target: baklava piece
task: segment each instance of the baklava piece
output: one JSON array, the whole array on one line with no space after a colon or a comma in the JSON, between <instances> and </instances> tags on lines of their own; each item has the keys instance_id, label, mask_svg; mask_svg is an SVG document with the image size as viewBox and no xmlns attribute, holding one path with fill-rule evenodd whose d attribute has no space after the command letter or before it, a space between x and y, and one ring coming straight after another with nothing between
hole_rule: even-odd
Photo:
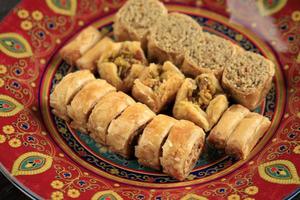
<instances>
[{"instance_id":1,"label":"baklava piece","mask_svg":"<svg viewBox=\"0 0 300 200\"><path fill-rule=\"evenodd\" d=\"M88 118L92 110L99 100L107 94L116 91L116 89L105 81L106 80L96 79L86 84L75 96L71 102L71 103L67 108L68 113L69 117L73 120L70 124L72 128L79 130L85 133L87 133L87 124Z\"/></svg>"},{"instance_id":2,"label":"baklava piece","mask_svg":"<svg viewBox=\"0 0 300 200\"><path fill-rule=\"evenodd\" d=\"M134 85L132 89L132 95L136 100L145 104L153 111L157 113L161 111L166 105L175 99L177 92L181 85L184 80L184 75L170 62L164 62L163 66L154 64L150 64L150 66L144 69L139 78L135 80Z\"/></svg>"},{"instance_id":3,"label":"baklava piece","mask_svg":"<svg viewBox=\"0 0 300 200\"><path fill-rule=\"evenodd\" d=\"M106 139L107 144L110 150L126 158L131 158L134 153L134 146L137 142L139 134L141 134L147 123L151 121L155 117L155 113L150 110L146 105L140 103L136 103L126 108L122 114L111 122L108 129L108 133Z\"/></svg>"},{"instance_id":4,"label":"baklava piece","mask_svg":"<svg viewBox=\"0 0 300 200\"><path fill-rule=\"evenodd\" d=\"M162 146L166 139L168 135L170 130L176 122L176 121L178 121L171 117L164 115L157 115L146 127L143 132L138 142L138 144L135 148L135 155L137 158L139 163L145 166L150 167L157 170L161 169L160 159L162 152Z\"/></svg>"},{"instance_id":5,"label":"baklava piece","mask_svg":"<svg viewBox=\"0 0 300 200\"><path fill-rule=\"evenodd\" d=\"M141 72L145 67L147 65L147 61L144 54L143 50L141 49L140 42L125 42L121 43L117 43L113 49L113 51L108 51L103 54L100 58L98 62L98 70L100 77L106 80L111 84L121 91L125 92L129 92L132 88L134 80L137 79Z\"/></svg>"},{"instance_id":6,"label":"baklava piece","mask_svg":"<svg viewBox=\"0 0 300 200\"><path fill-rule=\"evenodd\" d=\"M164 172L177 179L183 181L190 173L194 167L203 149L205 140L205 134L201 128L197 126L193 123L185 120L180 120L172 127L165 143L162 148L161 164Z\"/></svg>"},{"instance_id":7,"label":"baklava piece","mask_svg":"<svg viewBox=\"0 0 300 200\"><path fill-rule=\"evenodd\" d=\"M210 125L207 114L205 111L207 107L213 99L215 95L221 93L222 89L216 77L212 74L201 74L194 80L187 77L184 82L181 86L177 94L175 104L173 110L173 114L175 118L179 119L183 119L191 121L202 128L206 131L209 131L211 126Z\"/></svg>"},{"instance_id":8,"label":"baklava piece","mask_svg":"<svg viewBox=\"0 0 300 200\"><path fill-rule=\"evenodd\" d=\"M112 92L100 99L92 111L88 121L88 129L90 133L90 136L98 142L104 145L106 145L106 139L107 131L108 127L112 120L113 120L118 116L129 106L135 103L135 102L131 97L126 94L122 92Z\"/></svg>"},{"instance_id":9,"label":"baklava piece","mask_svg":"<svg viewBox=\"0 0 300 200\"><path fill-rule=\"evenodd\" d=\"M94 27L93 26L89 26L83 30L70 42L61 49L60 54L63 59L69 64L73 66L75 65L77 60L82 56L100 40L102 36L100 32Z\"/></svg>"},{"instance_id":10,"label":"baklava piece","mask_svg":"<svg viewBox=\"0 0 300 200\"><path fill-rule=\"evenodd\" d=\"M67 107L70 103L74 97L81 89L81 88L89 82L95 80L94 76L90 71L86 70L81 70L83 71L78 71L71 73L70 73L63 77L61 81L55 86L53 91L50 96L50 105L53 109L52 112L57 116L69 122L69 118L67 114Z\"/></svg>"}]
</instances>

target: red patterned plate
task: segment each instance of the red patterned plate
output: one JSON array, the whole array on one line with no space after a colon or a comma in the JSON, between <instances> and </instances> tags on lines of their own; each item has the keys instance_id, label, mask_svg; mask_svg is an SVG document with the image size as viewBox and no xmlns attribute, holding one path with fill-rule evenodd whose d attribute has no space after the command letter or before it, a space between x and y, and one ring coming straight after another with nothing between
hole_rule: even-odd
<instances>
[{"instance_id":1,"label":"red patterned plate","mask_svg":"<svg viewBox=\"0 0 300 200\"><path fill-rule=\"evenodd\" d=\"M24 0L1 22L0 31L0 153L1 170L14 183L32 198L59 199L185 199L275 199L290 198L296 193L300 183L298 172L300 171L300 30L300 5L298 0L259 0L255 1L211 0L165 0L168 10L185 13L191 16L208 31L233 41L247 50L262 54L276 63L276 75L271 89L265 100L256 111L272 119L271 127L253 151L247 160L239 161L219 151L208 148L198 161L195 168L185 181L179 182L160 172L141 166L134 160L126 160L108 151L105 147L97 145L91 138L70 128L65 122L51 114L49 106L49 96L54 84L72 69L57 54L60 48L81 29L91 24L104 32L111 32L114 13L124 4L124 0Z\"/></svg>"}]
</instances>

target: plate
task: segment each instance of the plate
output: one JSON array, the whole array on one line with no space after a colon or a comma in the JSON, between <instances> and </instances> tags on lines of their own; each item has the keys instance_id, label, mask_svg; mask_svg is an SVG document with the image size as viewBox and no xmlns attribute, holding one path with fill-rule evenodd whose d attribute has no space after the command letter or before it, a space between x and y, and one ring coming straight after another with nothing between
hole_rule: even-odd
<instances>
[{"instance_id":1,"label":"plate","mask_svg":"<svg viewBox=\"0 0 300 200\"><path fill-rule=\"evenodd\" d=\"M102 32L111 33L114 14L123 4L125 0L48 0L42 1L24 0L1 22L0 31L0 153L1 170L11 181L32 198L59 199L174 199L230 199L273 199L292 198L297 192L300 182L299 174L300 170L300 67L300 4L295 0L282 0L234 1L214 0L210 1L172 0L164 1L169 11L181 12L190 15L207 31L228 39L248 50L262 54L272 60L276 66L276 74L272 87L265 100L256 111L272 119L271 127L245 161L239 161L219 151L207 148L186 181L179 182L160 172L143 167L134 160L127 160L108 151L106 147L97 145L90 137L70 128L64 121L52 115L49 105L49 96L54 86L64 75L73 70L58 55L58 50L80 30L89 25L95 26Z\"/></svg>"}]
</instances>

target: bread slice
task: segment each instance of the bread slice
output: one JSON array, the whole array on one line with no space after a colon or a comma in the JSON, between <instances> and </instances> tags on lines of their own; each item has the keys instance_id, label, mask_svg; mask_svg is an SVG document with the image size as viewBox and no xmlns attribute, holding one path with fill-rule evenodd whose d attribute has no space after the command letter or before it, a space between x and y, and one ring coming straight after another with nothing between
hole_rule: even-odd
<instances>
[{"instance_id":1,"label":"bread slice","mask_svg":"<svg viewBox=\"0 0 300 200\"><path fill-rule=\"evenodd\" d=\"M238 51L238 47L229 41L217 36L206 32L202 35L204 35L204 39L195 41L194 45L189 46L188 50L185 55L184 61L182 65L181 70L184 74L194 77L200 74L209 72L215 74L218 79L220 79L224 69L231 61L232 56Z\"/></svg>"},{"instance_id":2,"label":"bread slice","mask_svg":"<svg viewBox=\"0 0 300 200\"><path fill-rule=\"evenodd\" d=\"M179 120L171 129L169 135L165 143L162 148L162 157L160 158L162 167L164 172L177 179L183 181L187 177L194 167L203 149L205 141L205 135L204 131L193 123L185 120Z\"/></svg>"},{"instance_id":3,"label":"bread slice","mask_svg":"<svg viewBox=\"0 0 300 200\"><path fill-rule=\"evenodd\" d=\"M222 85L237 102L243 105L251 110L255 109L261 102L265 97L271 87L272 80L275 73L275 68L273 63L269 60L258 54L250 52L242 52L235 56L233 58L228 64L225 69L222 78Z\"/></svg>"},{"instance_id":4,"label":"bread slice","mask_svg":"<svg viewBox=\"0 0 300 200\"><path fill-rule=\"evenodd\" d=\"M190 17L184 14L175 13L171 13L166 17L160 19L157 23L151 30L148 40L148 57L151 61L161 63L168 60L177 66L181 66L184 56L185 52L188 48L190 46L194 44L196 40L201 40L203 35L201 26L194 20Z\"/></svg>"},{"instance_id":5,"label":"bread slice","mask_svg":"<svg viewBox=\"0 0 300 200\"><path fill-rule=\"evenodd\" d=\"M92 47L102 38L102 34L94 27L93 26L89 26L83 30L70 42L61 49L60 54L63 59L69 64L73 66L74 66L77 60L83 55Z\"/></svg>"},{"instance_id":6,"label":"bread slice","mask_svg":"<svg viewBox=\"0 0 300 200\"><path fill-rule=\"evenodd\" d=\"M128 0L124 5L118 12L115 17L114 30L114 35L117 41L124 41L128 40L133 41L140 41L142 45L143 49L146 49L147 43L147 37L149 33L150 28L151 28L159 21L161 17L167 16L167 10L162 3L157 0Z\"/></svg>"}]
</instances>

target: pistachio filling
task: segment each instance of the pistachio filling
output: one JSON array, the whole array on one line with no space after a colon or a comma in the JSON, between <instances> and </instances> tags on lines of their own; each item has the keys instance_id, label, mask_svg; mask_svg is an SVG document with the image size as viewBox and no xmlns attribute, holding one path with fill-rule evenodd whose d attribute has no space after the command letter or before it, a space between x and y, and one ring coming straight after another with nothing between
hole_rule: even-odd
<instances>
[{"instance_id":1,"label":"pistachio filling","mask_svg":"<svg viewBox=\"0 0 300 200\"><path fill-rule=\"evenodd\" d=\"M117 70L118 75L122 80L127 77L130 72L131 68L133 64L141 64L142 55L139 54L139 52L131 52L127 47L123 47L120 51L104 60L106 62L111 62L117 65L118 71Z\"/></svg>"},{"instance_id":2,"label":"pistachio filling","mask_svg":"<svg viewBox=\"0 0 300 200\"><path fill-rule=\"evenodd\" d=\"M188 94L188 100L202 108L200 109L205 109L213 98L216 92L216 88L213 84L211 80L207 77L201 77L199 76L195 79L196 83L196 87L194 90L190 90Z\"/></svg>"}]
</instances>

